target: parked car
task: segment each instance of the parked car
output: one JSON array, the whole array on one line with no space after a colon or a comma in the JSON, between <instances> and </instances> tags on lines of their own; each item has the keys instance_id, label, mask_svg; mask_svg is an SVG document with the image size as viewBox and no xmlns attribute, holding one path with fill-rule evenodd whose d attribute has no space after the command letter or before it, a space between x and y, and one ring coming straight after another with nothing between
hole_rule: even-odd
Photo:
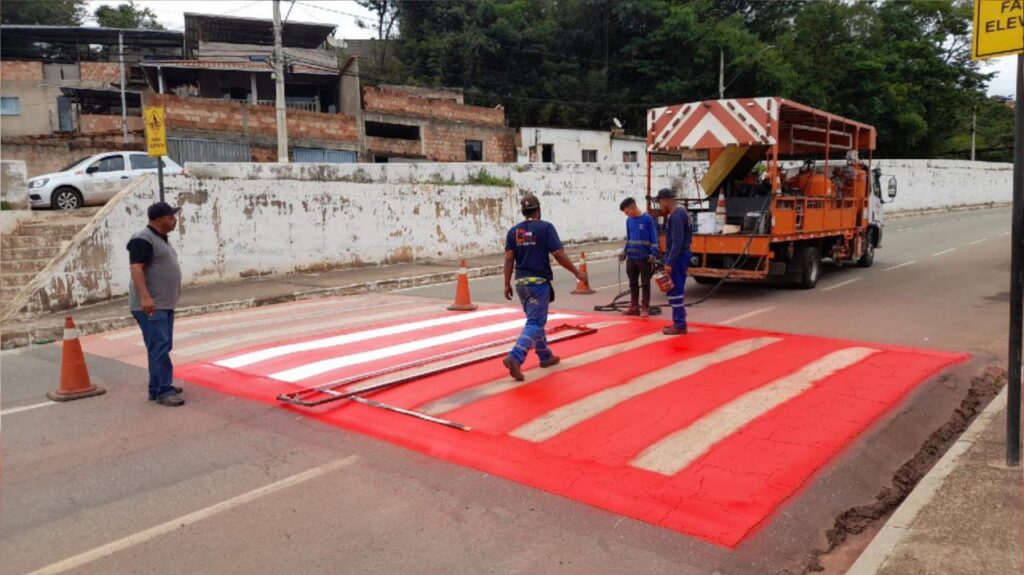
<instances>
[{"instance_id":1,"label":"parked car","mask_svg":"<svg viewBox=\"0 0 1024 575\"><path fill-rule=\"evenodd\" d=\"M27 183L31 208L75 209L92 204L103 204L115 195L130 181L143 175L157 172L157 158L149 156L145 153L128 151L97 154L76 160L58 172L31 178ZM166 156L162 158L165 176L183 174L182 167Z\"/></svg>"}]
</instances>

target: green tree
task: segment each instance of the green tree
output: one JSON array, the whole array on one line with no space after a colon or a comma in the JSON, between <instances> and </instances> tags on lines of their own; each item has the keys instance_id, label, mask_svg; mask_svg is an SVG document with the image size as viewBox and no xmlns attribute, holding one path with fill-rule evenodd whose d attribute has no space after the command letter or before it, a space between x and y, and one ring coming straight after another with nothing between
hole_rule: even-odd
<instances>
[{"instance_id":1,"label":"green tree","mask_svg":"<svg viewBox=\"0 0 1024 575\"><path fill-rule=\"evenodd\" d=\"M126 29L136 29L165 30L164 26L158 22L155 14L148 8L137 8L131 0L126 4L121 4L115 7L104 5L97 8L93 14L100 27Z\"/></svg>"},{"instance_id":2,"label":"green tree","mask_svg":"<svg viewBox=\"0 0 1024 575\"><path fill-rule=\"evenodd\" d=\"M81 26L87 14L86 0L4 0L0 5L0 20L4 24L75 26Z\"/></svg>"}]
</instances>

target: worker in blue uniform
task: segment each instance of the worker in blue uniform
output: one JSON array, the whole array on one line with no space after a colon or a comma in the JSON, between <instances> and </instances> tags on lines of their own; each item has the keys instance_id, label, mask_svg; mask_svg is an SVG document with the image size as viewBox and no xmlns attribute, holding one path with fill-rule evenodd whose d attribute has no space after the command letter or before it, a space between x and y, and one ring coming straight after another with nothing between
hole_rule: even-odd
<instances>
[{"instance_id":1,"label":"worker in blue uniform","mask_svg":"<svg viewBox=\"0 0 1024 575\"><path fill-rule=\"evenodd\" d=\"M507 233L504 264L504 297L511 301L513 294L513 269L515 273L515 292L518 296L527 318L526 323L513 348L503 360L503 364L514 379L521 381L525 379L521 368L531 348L535 349L542 369L558 364L560 360L548 347L545 332L549 303L554 300L553 275L549 255L574 275L581 282L587 281L587 275L576 268L565 253L556 230L551 223L541 220L540 202L533 194L526 194L520 201L522 213L525 219L511 228Z\"/></svg>"},{"instance_id":2,"label":"worker in blue uniform","mask_svg":"<svg viewBox=\"0 0 1024 575\"><path fill-rule=\"evenodd\" d=\"M659 255L657 226L653 217L641 211L633 198L627 198L620 203L620 209L626 216L626 244L619 260L625 260L630 292L630 306L622 314L629 316L648 317L651 292L651 280L656 262Z\"/></svg>"},{"instance_id":3,"label":"worker in blue uniform","mask_svg":"<svg viewBox=\"0 0 1024 575\"><path fill-rule=\"evenodd\" d=\"M687 322L684 298L684 289L691 257L692 225L689 214L685 208L677 203L674 191L666 187L658 191L656 197L661 213L666 215L666 256L664 262L664 271L672 278L673 288L666 294L672 310L673 324L663 329L664 335L682 335L687 333Z\"/></svg>"}]
</instances>

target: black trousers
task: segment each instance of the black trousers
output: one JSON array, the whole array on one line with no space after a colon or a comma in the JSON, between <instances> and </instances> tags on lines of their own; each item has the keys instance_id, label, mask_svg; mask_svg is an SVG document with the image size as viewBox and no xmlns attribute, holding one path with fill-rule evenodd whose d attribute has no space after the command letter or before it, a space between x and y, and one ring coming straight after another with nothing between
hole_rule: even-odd
<instances>
[{"instance_id":1,"label":"black trousers","mask_svg":"<svg viewBox=\"0 0 1024 575\"><path fill-rule=\"evenodd\" d=\"M631 300L631 306L636 307L640 302L639 297L642 288L642 307L648 307L651 295L651 279L654 271L653 264L646 260L637 260L629 259L626 263L626 270L629 281Z\"/></svg>"}]
</instances>

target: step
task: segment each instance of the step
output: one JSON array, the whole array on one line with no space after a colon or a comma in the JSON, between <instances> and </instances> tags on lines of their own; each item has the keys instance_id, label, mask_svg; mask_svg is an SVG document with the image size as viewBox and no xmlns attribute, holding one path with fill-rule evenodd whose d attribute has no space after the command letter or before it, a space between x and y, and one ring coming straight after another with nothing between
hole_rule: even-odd
<instances>
[{"instance_id":1,"label":"step","mask_svg":"<svg viewBox=\"0 0 1024 575\"><path fill-rule=\"evenodd\" d=\"M49 263L51 259L35 259L7 260L0 261L0 273L38 273L44 269Z\"/></svg>"},{"instance_id":2,"label":"step","mask_svg":"<svg viewBox=\"0 0 1024 575\"><path fill-rule=\"evenodd\" d=\"M49 260L55 257L60 250L60 246L49 246L45 247L5 248L0 249L0 266L2 263L25 260L37 260L42 259Z\"/></svg>"},{"instance_id":3,"label":"step","mask_svg":"<svg viewBox=\"0 0 1024 575\"><path fill-rule=\"evenodd\" d=\"M4 272L0 274L0 288L4 288L15 287L19 288L27 285L30 281L36 277L37 273L10 273Z\"/></svg>"},{"instance_id":4,"label":"step","mask_svg":"<svg viewBox=\"0 0 1024 575\"><path fill-rule=\"evenodd\" d=\"M38 248L53 247L59 249L64 242L69 241L71 237L57 238L46 236L27 236L5 235L0 240L0 248Z\"/></svg>"},{"instance_id":5,"label":"step","mask_svg":"<svg viewBox=\"0 0 1024 575\"><path fill-rule=\"evenodd\" d=\"M19 236L46 236L53 237L57 236L71 238L83 228L84 224L70 223L65 223L22 224L10 235Z\"/></svg>"}]
</instances>

